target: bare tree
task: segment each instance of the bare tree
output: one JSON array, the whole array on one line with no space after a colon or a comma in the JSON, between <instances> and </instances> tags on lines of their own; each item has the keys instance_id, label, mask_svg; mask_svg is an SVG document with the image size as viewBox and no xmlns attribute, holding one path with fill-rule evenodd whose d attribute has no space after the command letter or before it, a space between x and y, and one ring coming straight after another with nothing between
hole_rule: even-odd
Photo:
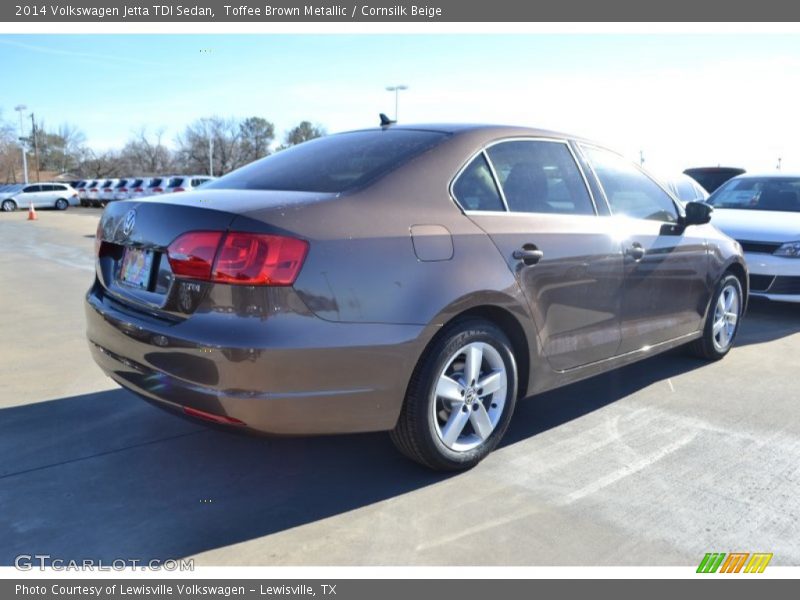
<instances>
[{"instance_id":1,"label":"bare tree","mask_svg":"<svg viewBox=\"0 0 800 600\"><path fill-rule=\"evenodd\" d=\"M162 174L171 170L173 166L173 157L171 151L162 143L164 128L158 129L151 138L148 134L146 128L142 127L138 130L133 139L129 140L122 150L120 158L127 168L128 172L146 175L153 175Z\"/></svg>"},{"instance_id":2,"label":"bare tree","mask_svg":"<svg viewBox=\"0 0 800 600\"><path fill-rule=\"evenodd\" d=\"M17 171L21 169L21 152L20 147L16 139L15 130L12 124L4 120L0 111L0 178L6 182L17 183Z\"/></svg>"},{"instance_id":3,"label":"bare tree","mask_svg":"<svg viewBox=\"0 0 800 600\"><path fill-rule=\"evenodd\" d=\"M274 138L274 124L261 117L251 117L246 119L240 124L241 140L241 159L245 164L266 156L270 153L270 146Z\"/></svg>"},{"instance_id":4,"label":"bare tree","mask_svg":"<svg viewBox=\"0 0 800 600\"><path fill-rule=\"evenodd\" d=\"M187 126L183 133L176 138L178 160L185 170L197 173L209 173L209 153L213 151L213 163L214 175L222 175L240 166L245 162L241 149L242 132L239 124L235 119L212 116L212 117L200 119Z\"/></svg>"}]
</instances>

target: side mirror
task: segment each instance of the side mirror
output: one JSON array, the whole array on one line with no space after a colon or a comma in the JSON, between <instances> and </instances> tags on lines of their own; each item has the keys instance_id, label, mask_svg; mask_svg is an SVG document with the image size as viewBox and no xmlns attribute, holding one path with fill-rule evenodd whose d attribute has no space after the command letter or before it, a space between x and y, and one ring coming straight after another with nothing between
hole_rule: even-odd
<instances>
[{"instance_id":1,"label":"side mirror","mask_svg":"<svg viewBox=\"0 0 800 600\"><path fill-rule=\"evenodd\" d=\"M710 222L714 207L704 202L696 201L691 201L686 203L684 207L685 215L683 219L683 225L685 226L706 224Z\"/></svg>"}]
</instances>

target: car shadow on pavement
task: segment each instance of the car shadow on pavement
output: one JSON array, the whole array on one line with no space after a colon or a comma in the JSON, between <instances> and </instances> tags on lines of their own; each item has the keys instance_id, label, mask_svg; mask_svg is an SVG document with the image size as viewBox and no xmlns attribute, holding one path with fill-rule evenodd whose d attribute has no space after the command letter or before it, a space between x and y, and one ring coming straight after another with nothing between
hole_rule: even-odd
<instances>
[{"instance_id":1,"label":"car shadow on pavement","mask_svg":"<svg viewBox=\"0 0 800 600\"><path fill-rule=\"evenodd\" d=\"M0 409L0 565L11 565L19 554L44 554L64 560L164 559L182 557L274 533L339 514L441 482L449 476L421 468L396 452L385 433L307 438L263 438L218 430L162 412L122 389ZM706 365L678 350L520 402L502 445L517 443L599 409L656 382ZM775 334L764 334L761 321L770 321L770 312L748 316L737 344L758 343L794 326L784 316L775 321Z\"/></svg>"},{"instance_id":2,"label":"car shadow on pavement","mask_svg":"<svg viewBox=\"0 0 800 600\"><path fill-rule=\"evenodd\" d=\"M736 339L736 346L742 346L772 341L800 332L800 304L783 302L776 302L765 299L751 297L748 302L748 307L742 323L742 327Z\"/></svg>"}]
</instances>

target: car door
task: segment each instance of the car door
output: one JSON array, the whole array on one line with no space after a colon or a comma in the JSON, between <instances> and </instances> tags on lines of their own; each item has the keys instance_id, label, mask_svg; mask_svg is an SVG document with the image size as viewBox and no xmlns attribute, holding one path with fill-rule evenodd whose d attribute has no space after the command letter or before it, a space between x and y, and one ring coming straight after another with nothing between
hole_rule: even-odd
<instances>
[{"instance_id":1,"label":"car door","mask_svg":"<svg viewBox=\"0 0 800 600\"><path fill-rule=\"evenodd\" d=\"M706 279L708 274L707 244L699 229L679 225L679 210L675 202L663 188L631 162L608 150L588 145L580 146L599 182L614 217L619 238L623 242L625 257L625 278L622 298L621 325L622 340L619 350L621 354L638 350L690 334L700 329L709 296Z\"/></svg>"},{"instance_id":2,"label":"car door","mask_svg":"<svg viewBox=\"0 0 800 600\"><path fill-rule=\"evenodd\" d=\"M620 343L620 302L623 277L622 247L608 233L604 218L600 216L568 142L554 139L512 139L493 144L475 157L455 180L452 191L467 215L489 235L515 274L526 297L546 356L553 369L562 371L614 356Z\"/></svg>"},{"instance_id":3,"label":"car door","mask_svg":"<svg viewBox=\"0 0 800 600\"><path fill-rule=\"evenodd\" d=\"M41 206L46 207L54 206L57 199L66 195L62 192L63 186L52 184L42 184L42 188L40 200Z\"/></svg>"},{"instance_id":4,"label":"car door","mask_svg":"<svg viewBox=\"0 0 800 600\"><path fill-rule=\"evenodd\" d=\"M33 184L24 187L21 192L17 197L19 206L23 208L28 208L31 204L35 208L39 207L41 201L42 191L42 185L38 184Z\"/></svg>"}]
</instances>

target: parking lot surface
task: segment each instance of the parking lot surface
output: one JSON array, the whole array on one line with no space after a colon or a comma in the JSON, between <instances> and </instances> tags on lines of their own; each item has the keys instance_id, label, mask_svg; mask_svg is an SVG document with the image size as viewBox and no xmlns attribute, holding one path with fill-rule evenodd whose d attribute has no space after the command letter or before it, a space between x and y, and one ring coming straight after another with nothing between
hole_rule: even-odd
<instances>
[{"instance_id":1,"label":"parking lot surface","mask_svg":"<svg viewBox=\"0 0 800 600\"><path fill-rule=\"evenodd\" d=\"M169 558L193 556L200 565L697 565L705 552L774 552L773 565L800 565L800 429L797 364L800 353L800 307L753 301L731 354L722 361L710 365L677 351L520 403L503 445L472 471L457 475L434 474L400 457L383 433L319 438L272 439L232 434L179 419L142 402L103 376L90 357L84 337L83 296L93 278L93 238L100 210L74 208L63 213L39 211L39 221L27 222L25 213L0 214L0 308L2 335L0 402L0 564L13 564L15 555L42 553L65 559Z\"/></svg>"}]
</instances>

